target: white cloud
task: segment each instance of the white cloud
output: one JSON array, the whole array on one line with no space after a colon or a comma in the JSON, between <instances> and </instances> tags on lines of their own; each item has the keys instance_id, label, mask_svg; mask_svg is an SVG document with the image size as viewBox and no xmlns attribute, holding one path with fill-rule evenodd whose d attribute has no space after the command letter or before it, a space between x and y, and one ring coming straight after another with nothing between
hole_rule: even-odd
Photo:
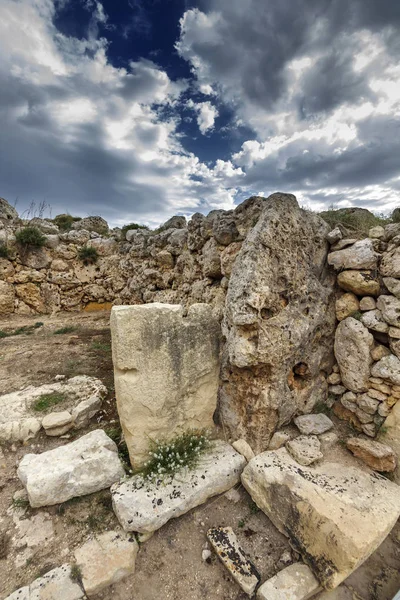
<instances>
[{"instance_id":1,"label":"white cloud","mask_svg":"<svg viewBox=\"0 0 400 600\"><path fill-rule=\"evenodd\" d=\"M214 128L215 120L218 116L218 111L214 105L209 101L197 103L190 99L187 103L187 107L192 109L196 112L197 116L197 123L202 134L205 135L206 133Z\"/></svg>"}]
</instances>

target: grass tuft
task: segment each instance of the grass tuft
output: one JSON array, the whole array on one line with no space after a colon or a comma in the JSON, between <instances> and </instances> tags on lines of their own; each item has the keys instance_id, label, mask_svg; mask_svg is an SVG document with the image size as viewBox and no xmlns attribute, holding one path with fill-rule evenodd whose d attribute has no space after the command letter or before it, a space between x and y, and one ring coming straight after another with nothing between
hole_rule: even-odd
<instances>
[{"instance_id":1,"label":"grass tuft","mask_svg":"<svg viewBox=\"0 0 400 600\"><path fill-rule=\"evenodd\" d=\"M89 246L84 246L79 250L78 255L79 259L86 265L90 265L96 263L99 257L99 255L95 247Z\"/></svg>"},{"instance_id":2,"label":"grass tuft","mask_svg":"<svg viewBox=\"0 0 400 600\"><path fill-rule=\"evenodd\" d=\"M0 258L9 258L9 250L7 246L5 244L1 243L0 246Z\"/></svg>"},{"instance_id":3,"label":"grass tuft","mask_svg":"<svg viewBox=\"0 0 400 600\"><path fill-rule=\"evenodd\" d=\"M54 393L45 394L41 395L38 399L36 399L32 405L33 410L40 412L44 412L56 405L57 405L66 399L65 395L61 393L54 392Z\"/></svg>"},{"instance_id":4,"label":"grass tuft","mask_svg":"<svg viewBox=\"0 0 400 600\"><path fill-rule=\"evenodd\" d=\"M80 584L82 581L82 573L80 568L78 564L74 563L71 566L70 576L71 580L75 582Z\"/></svg>"},{"instance_id":5,"label":"grass tuft","mask_svg":"<svg viewBox=\"0 0 400 600\"><path fill-rule=\"evenodd\" d=\"M44 246L46 242L46 238L38 228L32 226L28 226L16 231L15 235L17 243L25 249L40 248Z\"/></svg>"},{"instance_id":6,"label":"grass tuft","mask_svg":"<svg viewBox=\"0 0 400 600\"><path fill-rule=\"evenodd\" d=\"M55 332L54 330L54 335L67 334L76 331L77 327L75 326L65 326L65 327L58 329Z\"/></svg>"},{"instance_id":7,"label":"grass tuft","mask_svg":"<svg viewBox=\"0 0 400 600\"><path fill-rule=\"evenodd\" d=\"M0 330L0 338L2 338L14 336L23 334L27 334L27 335L31 334L37 329L45 325L41 322L37 322L33 325L20 327L8 333L3 330Z\"/></svg>"}]
</instances>

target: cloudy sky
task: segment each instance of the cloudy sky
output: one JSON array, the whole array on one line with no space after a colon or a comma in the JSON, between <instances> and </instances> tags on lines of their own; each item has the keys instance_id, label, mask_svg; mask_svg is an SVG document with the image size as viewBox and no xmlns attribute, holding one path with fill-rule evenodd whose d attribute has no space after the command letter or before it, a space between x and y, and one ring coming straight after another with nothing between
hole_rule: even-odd
<instances>
[{"instance_id":1,"label":"cloudy sky","mask_svg":"<svg viewBox=\"0 0 400 600\"><path fill-rule=\"evenodd\" d=\"M400 202L400 1L394 0L129 0L0 0L0 194L23 211L32 202L50 204L53 216L61 211L79 215L100 214L115 225L133 221L156 225L172 215L231 208L251 194L268 195L278 190L295 193L302 205L317 210L333 205L338 207L356 205L387 213Z\"/></svg>"}]
</instances>

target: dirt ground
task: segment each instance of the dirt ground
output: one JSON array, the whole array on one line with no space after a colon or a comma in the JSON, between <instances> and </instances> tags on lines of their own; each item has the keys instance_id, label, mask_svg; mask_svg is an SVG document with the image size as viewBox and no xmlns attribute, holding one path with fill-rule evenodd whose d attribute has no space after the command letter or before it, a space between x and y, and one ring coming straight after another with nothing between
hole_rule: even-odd
<instances>
[{"instance_id":1,"label":"dirt ground","mask_svg":"<svg viewBox=\"0 0 400 600\"><path fill-rule=\"evenodd\" d=\"M95 533L119 527L111 507L110 493L105 491L44 509L32 509L13 499L14 492L23 488L16 475L16 466L23 455L29 452L40 452L65 443L97 427L108 429L119 426L114 396L108 312L75 314L67 313L37 318L12 316L0 321L0 331L10 332L40 322L32 331L0 339L0 395L28 386L53 382L56 375L72 376L82 374L99 377L108 388L104 409L87 430L80 431L66 439L49 438L43 433L25 445L18 444L3 446L4 459L0 459L0 599L54 567L72 561L74 549ZM265 581L297 558L285 537L278 532L267 517L255 507L246 491L238 485L238 498L217 497L176 520L172 520L140 547L134 575L96 595L95 600L199 600L243 600L247 598L213 554L206 562L202 558L202 551L207 548L206 532L210 526L231 525ZM357 571L347 579L343 588L343 600L390 600L400 588L400 522L381 546ZM327 452L336 460L354 461L339 442ZM346 435L346 426L335 420L337 434ZM67 327L74 328L67 333L55 334L57 330Z\"/></svg>"}]
</instances>

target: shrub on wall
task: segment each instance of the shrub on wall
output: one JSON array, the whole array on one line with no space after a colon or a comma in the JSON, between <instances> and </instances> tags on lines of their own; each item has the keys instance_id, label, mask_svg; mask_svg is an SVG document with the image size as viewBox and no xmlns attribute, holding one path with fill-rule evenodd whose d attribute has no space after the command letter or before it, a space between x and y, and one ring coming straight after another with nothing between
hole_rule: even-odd
<instances>
[{"instance_id":1,"label":"shrub on wall","mask_svg":"<svg viewBox=\"0 0 400 600\"><path fill-rule=\"evenodd\" d=\"M149 227L145 225L141 225L136 223L129 223L131 224L124 225L121 230L122 238L123 239L125 239L127 231L132 230L136 230L140 229L149 230Z\"/></svg>"},{"instance_id":2,"label":"shrub on wall","mask_svg":"<svg viewBox=\"0 0 400 600\"><path fill-rule=\"evenodd\" d=\"M0 244L0 258L8 258L9 256L9 251L6 245L4 244Z\"/></svg>"},{"instance_id":3,"label":"shrub on wall","mask_svg":"<svg viewBox=\"0 0 400 600\"><path fill-rule=\"evenodd\" d=\"M78 255L79 259L82 260L85 265L93 264L96 263L99 257L98 253L96 249L96 248L89 246L84 246L79 250Z\"/></svg>"},{"instance_id":4,"label":"shrub on wall","mask_svg":"<svg viewBox=\"0 0 400 600\"><path fill-rule=\"evenodd\" d=\"M18 243L21 246L25 249L34 248L40 248L44 246L46 241L45 237L37 227L28 226L16 232L15 236Z\"/></svg>"},{"instance_id":5,"label":"shrub on wall","mask_svg":"<svg viewBox=\"0 0 400 600\"><path fill-rule=\"evenodd\" d=\"M72 227L73 223L81 220L81 218L79 217L75 217L71 215L67 214L61 214L56 216L53 220L54 224L58 226L61 232L62 231L69 231Z\"/></svg>"}]
</instances>

